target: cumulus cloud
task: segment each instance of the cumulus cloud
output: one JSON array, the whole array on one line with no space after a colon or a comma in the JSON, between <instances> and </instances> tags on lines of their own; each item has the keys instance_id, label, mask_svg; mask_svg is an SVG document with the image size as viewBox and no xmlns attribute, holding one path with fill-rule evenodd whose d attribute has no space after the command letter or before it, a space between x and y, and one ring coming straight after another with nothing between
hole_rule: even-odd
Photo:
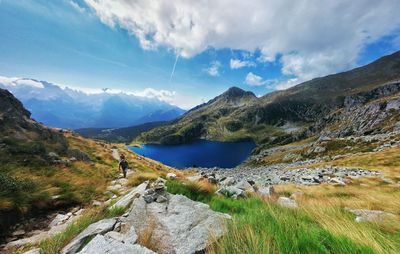
<instances>
[{"instance_id":1,"label":"cumulus cloud","mask_svg":"<svg viewBox=\"0 0 400 254\"><path fill-rule=\"evenodd\" d=\"M397 12L400 8L400 0L357 0L353 1L343 0L300 1L282 0L254 0L250 1L234 0L217 0L213 1L203 0L194 1L180 0L171 1L167 0L152 1L144 0L84 0L87 4L102 21L112 27L119 26L138 38L141 46L145 49L155 49L159 47L165 47L173 50L182 57L191 57L211 47L216 49L229 48L253 52L258 49L261 53L260 61L275 61L278 56L282 56L283 72L301 79L318 76L346 69L355 65L358 56L366 44L373 42L394 31L400 26L400 16ZM236 62L232 66L242 66Z\"/></svg>"},{"instance_id":2,"label":"cumulus cloud","mask_svg":"<svg viewBox=\"0 0 400 254\"><path fill-rule=\"evenodd\" d=\"M219 76L219 68L221 67L221 63L218 61L215 61L211 62L209 67L204 70L209 74L209 75L214 77Z\"/></svg>"},{"instance_id":3,"label":"cumulus cloud","mask_svg":"<svg viewBox=\"0 0 400 254\"><path fill-rule=\"evenodd\" d=\"M158 90L151 88L146 88L142 91L132 92L133 95L142 97L151 98L155 98L161 101L162 101L169 103L173 103L176 95L176 92L174 91L162 90Z\"/></svg>"},{"instance_id":4,"label":"cumulus cloud","mask_svg":"<svg viewBox=\"0 0 400 254\"><path fill-rule=\"evenodd\" d=\"M237 69L245 67L250 67L255 66L255 63L250 61L242 60L244 61L237 59L230 59L230 68L233 69Z\"/></svg>"},{"instance_id":5,"label":"cumulus cloud","mask_svg":"<svg viewBox=\"0 0 400 254\"><path fill-rule=\"evenodd\" d=\"M245 83L251 86L261 86L266 84L266 81L260 76L256 75L251 72L249 72L246 77L245 79Z\"/></svg>"}]
</instances>

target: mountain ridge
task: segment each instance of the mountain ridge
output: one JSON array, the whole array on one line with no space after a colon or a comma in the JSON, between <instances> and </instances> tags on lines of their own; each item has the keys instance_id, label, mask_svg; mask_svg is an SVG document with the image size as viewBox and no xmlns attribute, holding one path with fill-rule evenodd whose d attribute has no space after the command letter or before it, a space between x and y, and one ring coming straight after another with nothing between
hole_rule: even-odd
<instances>
[{"instance_id":1,"label":"mountain ridge","mask_svg":"<svg viewBox=\"0 0 400 254\"><path fill-rule=\"evenodd\" d=\"M155 98L148 98L122 93L106 93L108 92L90 94L68 88L64 88L48 82L24 78L10 78L0 77L0 88L7 89L17 97L32 114L33 118L51 127L68 128L74 129L81 128L97 127L106 128L118 128L130 126L150 121L167 121L172 120L184 113L185 111L177 107Z\"/></svg>"},{"instance_id":2,"label":"mountain ridge","mask_svg":"<svg viewBox=\"0 0 400 254\"><path fill-rule=\"evenodd\" d=\"M400 79L400 51L381 58L367 65L348 71L310 80L283 91L274 92L258 98L250 95L242 97L235 103L223 99L226 95L231 93L231 89L213 99L208 102L188 111L183 116L167 125L156 128L139 136L136 141L147 143L176 144L183 143L197 139L205 139L225 141L237 141L247 139L252 139L261 147L272 143L287 142L307 137L322 130L329 124L321 120L338 110L345 107L345 101L351 96L368 92ZM381 97L388 96L383 93Z\"/></svg>"}]
</instances>

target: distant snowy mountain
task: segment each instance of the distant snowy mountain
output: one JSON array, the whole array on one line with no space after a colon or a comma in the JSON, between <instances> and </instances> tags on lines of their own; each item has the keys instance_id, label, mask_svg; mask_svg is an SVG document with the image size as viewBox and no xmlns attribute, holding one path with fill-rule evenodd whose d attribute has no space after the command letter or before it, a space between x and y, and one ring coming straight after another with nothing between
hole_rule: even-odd
<instances>
[{"instance_id":1,"label":"distant snowy mountain","mask_svg":"<svg viewBox=\"0 0 400 254\"><path fill-rule=\"evenodd\" d=\"M107 92L99 93L87 93L66 87L62 88L57 85L43 81L38 81L33 79L21 78L9 78L0 76L0 88L9 90L14 96L18 98L31 113L33 118L49 126L74 129L81 128L98 127L117 128L130 126L147 122L162 121L166 121L174 119L184 113L184 110L160 100L156 98L149 98L123 93L111 93Z\"/></svg>"}]
</instances>

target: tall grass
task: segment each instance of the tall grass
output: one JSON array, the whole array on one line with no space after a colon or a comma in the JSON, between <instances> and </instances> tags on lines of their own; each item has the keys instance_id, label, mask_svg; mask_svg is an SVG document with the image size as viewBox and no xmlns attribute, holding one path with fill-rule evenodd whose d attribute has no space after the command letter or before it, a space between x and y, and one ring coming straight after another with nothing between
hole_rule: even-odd
<instances>
[{"instance_id":1,"label":"tall grass","mask_svg":"<svg viewBox=\"0 0 400 254\"><path fill-rule=\"evenodd\" d=\"M68 226L65 230L46 240L40 243L41 254L56 254L61 252L62 248L76 236L90 225L105 217L105 210L101 209L92 209L84 214L75 222Z\"/></svg>"},{"instance_id":2,"label":"tall grass","mask_svg":"<svg viewBox=\"0 0 400 254\"><path fill-rule=\"evenodd\" d=\"M259 199L253 198L245 200L232 200L224 198L213 198L210 204L211 208L218 211L230 213L234 216L232 222L228 223L227 230L227 234L209 249L209 253L227 254L244 253L314 253L375 253L373 249L365 245L359 244L344 236L336 236L323 228L314 220L302 211L283 208L274 204L266 203Z\"/></svg>"},{"instance_id":3,"label":"tall grass","mask_svg":"<svg viewBox=\"0 0 400 254\"><path fill-rule=\"evenodd\" d=\"M360 224L354 222L354 216L339 206L320 202L314 206L310 203L305 207L294 210L281 207L273 203L266 202L258 198L241 199L237 200L215 196L212 191L203 190L199 182L185 183L174 181L168 181L167 186L169 192L184 195L194 200L201 201L209 204L211 209L233 215L233 220L227 223L227 234L220 239L214 239L215 243L208 249L208 253L228 254L243 253L255 254L260 253L346 253L398 253L400 246L396 241L400 240L400 233L385 231L380 227L368 223ZM344 190L341 190L339 197L347 199L355 196L351 194L343 196Z\"/></svg>"}]
</instances>

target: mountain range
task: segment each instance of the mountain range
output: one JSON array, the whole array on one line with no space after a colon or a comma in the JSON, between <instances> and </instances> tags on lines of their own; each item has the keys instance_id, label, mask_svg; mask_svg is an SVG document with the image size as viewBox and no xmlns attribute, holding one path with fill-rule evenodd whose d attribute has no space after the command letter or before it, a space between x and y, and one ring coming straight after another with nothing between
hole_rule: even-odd
<instances>
[{"instance_id":1,"label":"mountain range","mask_svg":"<svg viewBox=\"0 0 400 254\"><path fill-rule=\"evenodd\" d=\"M106 92L89 94L81 91L72 89L67 87L63 88L59 86L45 81L23 78L12 78L0 77L0 88L7 89L22 102L25 107L32 113L32 118L50 127L69 128L73 129L95 127L112 128L125 127L149 122L164 121L172 120L181 115L185 111L177 107L169 104L156 98L147 98L125 93L110 93Z\"/></svg>"},{"instance_id":2,"label":"mountain range","mask_svg":"<svg viewBox=\"0 0 400 254\"><path fill-rule=\"evenodd\" d=\"M234 86L221 95L186 112L183 116L169 124L161 126L141 134L136 140L145 143L177 144L189 142L198 139L233 141L248 139L254 140L259 148L285 144L318 134L339 137L354 135L374 134L392 130L400 119L399 109L400 73L400 51L393 54L383 57L368 65L348 71L319 78L308 81L286 90L273 92L259 98L252 94Z\"/></svg>"}]
</instances>

